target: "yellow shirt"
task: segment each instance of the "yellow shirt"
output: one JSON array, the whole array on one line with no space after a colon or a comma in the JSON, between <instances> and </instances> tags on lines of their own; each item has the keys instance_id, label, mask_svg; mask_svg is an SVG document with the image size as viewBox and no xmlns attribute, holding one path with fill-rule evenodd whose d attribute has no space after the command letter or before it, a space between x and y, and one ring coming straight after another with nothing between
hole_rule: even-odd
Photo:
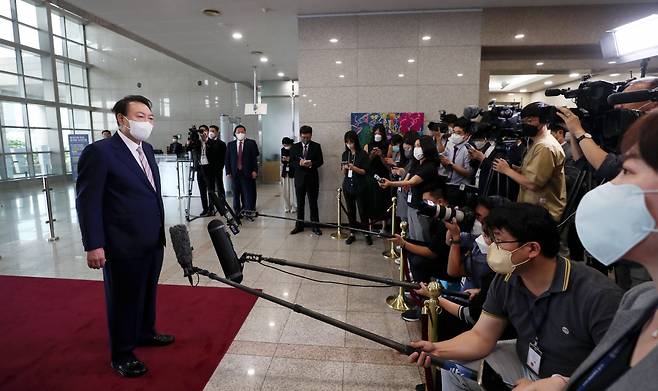
<instances>
[{"instance_id":1,"label":"yellow shirt","mask_svg":"<svg viewBox=\"0 0 658 391\"><path fill-rule=\"evenodd\" d=\"M536 140L527 152L522 163L521 172L527 179L535 184L538 189L533 191L521 187L517 198L517 202L526 202L543 206L549 211L554 220L559 221L566 205L566 188L564 168L565 160L565 155L562 147L552 135L548 134Z\"/></svg>"}]
</instances>

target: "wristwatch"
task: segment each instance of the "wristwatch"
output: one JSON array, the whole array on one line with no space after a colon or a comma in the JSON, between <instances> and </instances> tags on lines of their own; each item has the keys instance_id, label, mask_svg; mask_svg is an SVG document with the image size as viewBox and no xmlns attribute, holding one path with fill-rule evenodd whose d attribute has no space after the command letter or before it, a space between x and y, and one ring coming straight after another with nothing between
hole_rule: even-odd
<instances>
[{"instance_id":1,"label":"wristwatch","mask_svg":"<svg viewBox=\"0 0 658 391\"><path fill-rule=\"evenodd\" d=\"M579 136L576 140L577 144L579 144L582 140L586 138L591 139L592 139L592 135L588 133L584 133L583 135Z\"/></svg>"},{"instance_id":2,"label":"wristwatch","mask_svg":"<svg viewBox=\"0 0 658 391\"><path fill-rule=\"evenodd\" d=\"M450 242L452 245L457 245L461 243L460 240L461 239L451 239Z\"/></svg>"}]
</instances>

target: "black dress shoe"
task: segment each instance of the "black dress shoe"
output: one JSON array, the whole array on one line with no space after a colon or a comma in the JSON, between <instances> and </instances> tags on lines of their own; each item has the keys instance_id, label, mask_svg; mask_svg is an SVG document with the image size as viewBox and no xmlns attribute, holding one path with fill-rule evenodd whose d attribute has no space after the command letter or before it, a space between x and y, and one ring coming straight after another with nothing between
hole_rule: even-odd
<instances>
[{"instance_id":1,"label":"black dress shoe","mask_svg":"<svg viewBox=\"0 0 658 391\"><path fill-rule=\"evenodd\" d=\"M141 341L137 346L154 346L158 347L162 346L166 346L174 342L176 338L172 335L162 334L158 334L153 337L149 339Z\"/></svg>"},{"instance_id":2,"label":"black dress shoe","mask_svg":"<svg viewBox=\"0 0 658 391\"><path fill-rule=\"evenodd\" d=\"M369 246L373 244L373 241L371 236L369 235L365 235L365 239L368 246L369 244Z\"/></svg>"},{"instance_id":3,"label":"black dress shoe","mask_svg":"<svg viewBox=\"0 0 658 391\"><path fill-rule=\"evenodd\" d=\"M304 231L304 228L302 227L295 227L291 232L290 230L290 235L294 235L303 231Z\"/></svg>"},{"instance_id":4,"label":"black dress shoe","mask_svg":"<svg viewBox=\"0 0 658 391\"><path fill-rule=\"evenodd\" d=\"M199 215L199 217L205 217L209 216L209 212L204 210L205 211L202 211Z\"/></svg>"},{"instance_id":5,"label":"black dress shoe","mask_svg":"<svg viewBox=\"0 0 658 391\"><path fill-rule=\"evenodd\" d=\"M351 236L350 234L345 243L348 245L350 245L356 240L355 235L352 234Z\"/></svg>"},{"instance_id":6,"label":"black dress shoe","mask_svg":"<svg viewBox=\"0 0 658 391\"><path fill-rule=\"evenodd\" d=\"M317 227L314 227L312 231L315 235L321 236L322 235L322 231Z\"/></svg>"},{"instance_id":7,"label":"black dress shoe","mask_svg":"<svg viewBox=\"0 0 658 391\"><path fill-rule=\"evenodd\" d=\"M143 375L147 372L147 368L145 364L138 359L134 358L127 361L119 362L112 362L111 365L113 369L123 377L138 377Z\"/></svg>"}]
</instances>

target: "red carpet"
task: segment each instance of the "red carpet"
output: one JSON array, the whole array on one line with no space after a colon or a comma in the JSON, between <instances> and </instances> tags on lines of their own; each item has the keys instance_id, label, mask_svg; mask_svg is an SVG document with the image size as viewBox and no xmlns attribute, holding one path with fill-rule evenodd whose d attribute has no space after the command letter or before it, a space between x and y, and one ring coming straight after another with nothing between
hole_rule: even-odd
<instances>
[{"instance_id":1,"label":"red carpet","mask_svg":"<svg viewBox=\"0 0 658 391\"><path fill-rule=\"evenodd\" d=\"M109 366L109 351L103 285L100 281L0 276L0 390L92 390L202 390L229 347L255 302L256 298L234 289L225 288L160 285L158 291L158 316L156 325L159 331L174 334L177 342L169 346L157 348L137 348L136 355L147 364L149 371L143 378L125 379L116 374Z\"/></svg>"}]
</instances>

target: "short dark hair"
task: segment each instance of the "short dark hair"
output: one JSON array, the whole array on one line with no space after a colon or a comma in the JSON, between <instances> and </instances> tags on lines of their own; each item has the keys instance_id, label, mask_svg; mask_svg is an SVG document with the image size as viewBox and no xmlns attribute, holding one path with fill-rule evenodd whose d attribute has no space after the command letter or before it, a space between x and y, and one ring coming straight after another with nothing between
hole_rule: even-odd
<instances>
[{"instance_id":1,"label":"short dark hair","mask_svg":"<svg viewBox=\"0 0 658 391\"><path fill-rule=\"evenodd\" d=\"M443 121L447 124L451 124L450 123L454 124L457 120L458 118L456 114L450 113L451 114L446 114L446 115L442 117Z\"/></svg>"},{"instance_id":2,"label":"short dark hair","mask_svg":"<svg viewBox=\"0 0 658 391\"><path fill-rule=\"evenodd\" d=\"M376 131L379 131L383 133L384 135L387 133L384 124L380 123L378 123L373 126L372 131L373 135Z\"/></svg>"},{"instance_id":3,"label":"short dark hair","mask_svg":"<svg viewBox=\"0 0 658 391\"><path fill-rule=\"evenodd\" d=\"M214 129L218 131L219 131L219 129L217 125L210 125L209 127L210 129Z\"/></svg>"},{"instance_id":4,"label":"short dark hair","mask_svg":"<svg viewBox=\"0 0 658 391\"><path fill-rule=\"evenodd\" d=\"M288 145L293 144L293 140L291 138L287 137L283 137L281 143L284 145Z\"/></svg>"},{"instance_id":5,"label":"short dark hair","mask_svg":"<svg viewBox=\"0 0 658 391\"><path fill-rule=\"evenodd\" d=\"M454 123L454 127L459 127L464 130L464 132L468 133L468 134L472 133L472 122L468 119L464 117L459 117Z\"/></svg>"},{"instance_id":6,"label":"short dark hair","mask_svg":"<svg viewBox=\"0 0 658 391\"><path fill-rule=\"evenodd\" d=\"M312 134L312 127L307 125L304 125L300 127L300 134Z\"/></svg>"},{"instance_id":7,"label":"short dark hair","mask_svg":"<svg viewBox=\"0 0 658 391\"><path fill-rule=\"evenodd\" d=\"M201 130L203 128L205 128L205 130L209 130L209 127L207 125L203 124L199 126L198 129Z\"/></svg>"},{"instance_id":8,"label":"short dark hair","mask_svg":"<svg viewBox=\"0 0 658 391\"><path fill-rule=\"evenodd\" d=\"M491 196L480 196L477 201L477 204L486 208L490 211L495 208L510 204L512 201L505 197L497 195L493 195Z\"/></svg>"},{"instance_id":9,"label":"short dark hair","mask_svg":"<svg viewBox=\"0 0 658 391\"><path fill-rule=\"evenodd\" d=\"M102 129L101 134L106 133L110 133L111 135L111 131L110 131L106 129L104 130L103 131Z\"/></svg>"},{"instance_id":10,"label":"short dark hair","mask_svg":"<svg viewBox=\"0 0 658 391\"><path fill-rule=\"evenodd\" d=\"M435 122L429 122L427 127L428 127L429 130L434 132L439 131L439 123Z\"/></svg>"},{"instance_id":11,"label":"short dark hair","mask_svg":"<svg viewBox=\"0 0 658 391\"><path fill-rule=\"evenodd\" d=\"M394 134L391 139L391 145L399 145L403 143L403 139L402 135L398 134Z\"/></svg>"},{"instance_id":12,"label":"short dark hair","mask_svg":"<svg viewBox=\"0 0 658 391\"><path fill-rule=\"evenodd\" d=\"M639 152L639 157L658 173L658 151L655 149L658 144L658 111L654 111L648 113L635 122L631 126L624 134L621 144L621 151L625 154L629 152L636 145Z\"/></svg>"},{"instance_id":13,"label":"short dark hair","mask_svg":"<svg viewBox=\"0 0 658 391\"><path fill-rule=\"evenodd\" d=\"M130 102L137 102L145 104L150 110L152 107L152 102L147 98L141 95L128 95L116 102L111 111L116 115L121 114L127 117L127 108Z\"/></svg>"},{"instance_id":14,"label":"short dark hair","mask_svg":"<svg viewBox=\"0 0 658 391\"><path fill-rule=\"evenodd\" d=\"M410 131L404 135L403 143L409 145L413 147L415 145L415 141L420 137L418 133L414 131Z\"/></svg>"},{"instance_id":15,"label":"short dark hair","mask_svg":"<svg viewBox=\"0 0 658 391\"><path fill-rule=\"evenodd\" d=\"M560 237L557 225L546 208L536 205L528 203L512 203L498 207L493 208L490 213L485 219L485 224L489 230L498 229L504 229L512 235L518 241L520 245L530 242L538 242L541 248L541 252L544 256L552 258L558 254L560 247Z\"/></svg>"},{"instance_id":16,"label":"short dark hair","mask_svg":"<svg viewBox=\"0 0 658 391\"><path fill-rule=\"evenodd\" d=\"M179 139L179 136L178 135L174 135L171 137L177 140Z\"/></svg>"},{"instance_id":17,"label":"short dark hair","mask_svg":"<svg viewBox=\"0 0 658 391\"><path fill-rule=\"evenodd\" d=\"M357 151L361 150L361 147L358 135L355 131L349 130L351 131L347 131L344 135L344 141L346 144L349 140L350 141L355 144L355 151ZM347 151L347 146L346 149Z\"/></svg>"},{"instance_id":18,"label":"short dark hair","mask_svg":"<svg viewBox=\"0 0 658 391\"><path fill-rule=\"evenodd\" d=\"M233 133L235 136L237 129L241 128L245 130L246 133L246 127L244 125L240 124L239 124L235 126Z\"/></svg>"},{"instance_id":19,"label":"short dark hair","mask_svg":"<svg viewBox=\"0 0 658 391\"><path fill-rule=\"evenodd\" d=\"M441 199L446 200L445 193L443 189L443 187L439 186L434 188L426 190L430 195L431 196L436 199Z\"/></svg>"}]
</instances>

